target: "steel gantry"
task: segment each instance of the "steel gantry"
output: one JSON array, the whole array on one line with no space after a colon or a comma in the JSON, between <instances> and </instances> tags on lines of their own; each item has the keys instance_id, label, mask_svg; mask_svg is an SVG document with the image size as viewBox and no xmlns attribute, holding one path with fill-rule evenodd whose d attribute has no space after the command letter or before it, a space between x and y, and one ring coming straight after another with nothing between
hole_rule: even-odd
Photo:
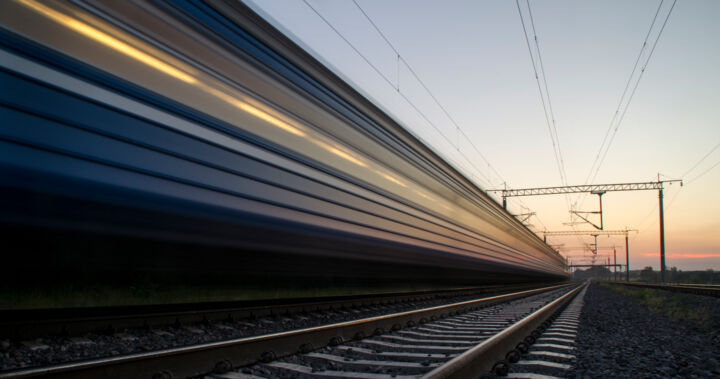
<instances>
[{"instance_id":1,"label":"steel gantry","mask_svg":"<svg viewBox=\"0 0 720 379\"><path fill-rule=\"evenodd\" d=\"M659 206L660 246L660 259L661 281L665 283L665 251L664 218L663 193L664 184L668 183L679 182L682 187L683 183L681 179L675 180L660 180L660 176L658 173L658 180L653 182L626 183L606 184L576 185L561 186L518 189L509 189L489 190L493 192L501 193L503 203L503 207L507 209L507 197L551 195L575 193L589 193L599 195L600 211L588 211L584 212L571 210L571 212L579 217L599 230L603 230L602 197L606 192L619 191L658 190ZM600 225L596 225L587 218L581 215L581 213L600 215Z\"/></svg>"},{"instance_id":2,"label":"steel gantry","mask_svg":"<svg viewBox=\"0 0 720 379\"><path fill-rule=\"evenodd\" d=\"M637 233L639 230L631 229L626 229L622 230L595 230L579 231L575 230L567 231L543 231L543 238L546 243L547 241L547 236L583 236L587 235L595 237L595 241L593 253L597 254L598 245L597 244L597 237L601 235L606 236L613 236L620 235L625 236L626 258L626 281L629 281L629 233L633 232ZM577 265L573 267L578 267Z\"/></svg>"},{"instance_id":3,"label":"steel gantry","mask_svg":"<svg viewBox=\"0 0 720 379\"><path fill-rule=\"evenodd\" d=\"M668 180L666 181L647 182L637 183L599 184L585 185L573 185L567 186L545 187L518 189L511 189L491 190L491 192L501 192L503 199L510 197L548 195L558 194L577 193L607 192L614 191L627 191L646 190L663 189L663 183L676 182L681 182L681 180Z\"/></svg>"},{"instance_id":4,"label":"steel gantry","mask_svg":"<svg viewBox=\"0 0 720 379\"><path fill-rule=\"evenodd\" d=\"M582 260L589 258L593 259L593 266L595 261L594 258L597 257L603 257L596 254L601 250L608 250L612 249L613 265L612 265L614 269L613 274L614 280L617 281L617 267L622 268L623 265L617 263L617 255L616 246L601 248L596 245L593 252L593 246L592 248L588 243L586 246L578 247L586 250L590 250L594 254L593 256L579 255L566 255L566 260L569 260L570 258ZM583 267L586 265L579 265L574 262L570 261L571 272L574 267ZM609 254L606 258L610 258ZM626 264L626 271L627 269L627 262Z\"/></svg>"}]
</instances>

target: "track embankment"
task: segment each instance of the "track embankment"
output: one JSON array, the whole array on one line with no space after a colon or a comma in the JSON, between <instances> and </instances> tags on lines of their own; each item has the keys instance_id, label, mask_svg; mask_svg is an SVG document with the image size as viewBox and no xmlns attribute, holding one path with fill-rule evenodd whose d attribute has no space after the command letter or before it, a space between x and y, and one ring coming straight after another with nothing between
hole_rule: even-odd
<instances>
[{"instance_id":1,"label":"track embankment","mask_svg":"<svg viewBox=\"0 0 720 379\"><path fill-rule=\"evenodd\" d=\"M592 283L587 290L575 351L577 361L567 377L610 377L645 378L694 377L701 378L720 377L720 300L711 297L678 293L645 288L635 288L603 283Z\"/></svg>"}]
</instances>

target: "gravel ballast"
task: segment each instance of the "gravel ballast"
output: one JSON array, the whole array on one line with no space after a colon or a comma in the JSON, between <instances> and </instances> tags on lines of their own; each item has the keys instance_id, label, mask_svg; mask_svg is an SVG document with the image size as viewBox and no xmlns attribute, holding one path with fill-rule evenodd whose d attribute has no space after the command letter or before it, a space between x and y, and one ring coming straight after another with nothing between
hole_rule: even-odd
<instances>
[{"instance_id":1,"label":"gravel ballast","mask_svg":"<svg viewBox=\"0 0 720 379\"><path fill-rule=\"evenodd\" d=\"M673 377L694 378L720 378L720 299L696 295L680 294L659 290L637 289L618 285L592 283L587 291L576 343L577 362L566 377L573 378L669 378Z\"/></svg>"},{"instance_id":2,"label":"gravel ballast","mask_svg":"<svg viewBox=\"0 0 720 379\"><path fill-rule=\"evenodd\" d=\"M534 312L567 292L565 288L510 301L415 326L371 336L360 340L349 341L339 346L334 347L328 346L306 354L298 354L282 358L276 361L258 364L239 369L235 374L250 375L255 378L291 378L344 377L361 378L420 377Z\"/></svg>"},{"instance_id":3,"label":"gravel ballast","mask_svg":"<svg viewBox=\"0 0 720 379\"><path fill-rule=\"evenodd\" d=\"M243 319L153 328L126 329L112 334L104 334L90 333L79 336L51 336L25 341L6 339L0 336L0 374L4 371L32 367L45 366L69 362L159 350L286 331L424 308L496 295L502 292L491 294L485 294L478 296L458 296L392 303L313 311L288 315L278 315L247 319Z\"/></svg>"}]
</instances>

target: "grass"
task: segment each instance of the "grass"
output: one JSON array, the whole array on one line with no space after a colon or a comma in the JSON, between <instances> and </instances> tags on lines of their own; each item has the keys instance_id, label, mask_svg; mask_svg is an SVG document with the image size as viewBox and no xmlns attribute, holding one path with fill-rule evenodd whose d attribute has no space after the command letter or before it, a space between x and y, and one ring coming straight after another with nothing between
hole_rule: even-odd
<instances>
[{"instance_id":1,"label":"grass","mask_svg":"<svg viewBox=\"0 0 720 379\"><path fill-rule=\"evenodd\" d=\"M618 294L635 300L646 306L650 312L662 315L676 322L683 322L702 332L709 332L720 328L720 321L712 317L712 310L706 306L697 304L697 297L694 295L671 292L647 288L634 288L621 285L606 283L600 283L600 286L610 290Z\"/></svg>"}]
</instances>

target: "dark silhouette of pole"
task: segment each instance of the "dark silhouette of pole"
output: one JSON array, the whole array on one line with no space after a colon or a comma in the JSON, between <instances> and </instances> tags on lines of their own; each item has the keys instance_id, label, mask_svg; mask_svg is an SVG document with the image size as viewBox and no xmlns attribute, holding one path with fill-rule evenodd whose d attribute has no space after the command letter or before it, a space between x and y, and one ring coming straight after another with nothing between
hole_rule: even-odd
<instances>
[{"instance_id":1,"label":"dark silhouette of pole","mask_svg":"<svg viewBox=\"0 0 720 379\"><path fill-rule=\"evenodd\" d=\"M661 282L665 283L665 272L666 268L665 263L665 248L664 225L664 217L663 194L663 190L661 187L659 190L659 210L660 232L660 258Z\"/></svg>"},{"instance_id":2,"label":"dark silhouette of pole","mask_svg":"<svg viewBox=\"0 0 720 379\"><path fill-rule=\"evenodd\" d=\"M603 224L603 216L602 199L602 195L606 192L598 192L599 199L600 219L600 228L598 229L602 230L604 229Z\"/></svg>"},{"instance_id":3,"label":"dark silhouette of pole","mask_svg":"<svg viewBox=\"0 0 720 379\"><path fill-rule=\"evenodd\" d=\"M625 238L626 248L626 281L629 282L629 276L630 271L629 268L629 238L627 234L626 234Z\"/></svg>"},{"instance_id":4,"label":"dark silhouette of pole","mask_svg":"<svg viewBox=\"0 0 720 379\"><path fill-rule=\"evenodd\" d=\"M612 273L610 269L610 258L608 255L607 261L608 277L609 282L612 278Z\"/></svg>"},{"instance_id":5,"label":"dark silhouette of pole","mask_svg":"<svg viewBox=\"0 0 720 379\"><path fill-rule=\"evenodd\" d=\"M659 190L660 216L660 223L661 265L660 269L662 282L665 282L665 254L664 221L663 192L663 184L669 183L679 182L682 187L683 180L660 180L660 175L659 173L657 182L629 183L606 184L584 185L569 185L553 187L545 187L518 189L489 190L489 192L501 192L503 197L504 205L507 197L527 196L550 195L573 193L590 193L597 194L614 191ZM582 212L572 212L578 216L602 231L602 226L598 227L579 214L577 214ZM627 269L629 281L629 264ZM602 196L599 201L602 202Z\"/></svg>"},{"instance_id":6,"label":"dark silhouette of pole","mask_svg":"<svg viewBox=\"0 0 720 379\"><path fill-rule=\"evenodd\" d=\"M616 250L615 246L613 247L614 251L614 256L613 260L614 268L614 280L617 281L617 259Z\"/></svg>"}]
</instances>

